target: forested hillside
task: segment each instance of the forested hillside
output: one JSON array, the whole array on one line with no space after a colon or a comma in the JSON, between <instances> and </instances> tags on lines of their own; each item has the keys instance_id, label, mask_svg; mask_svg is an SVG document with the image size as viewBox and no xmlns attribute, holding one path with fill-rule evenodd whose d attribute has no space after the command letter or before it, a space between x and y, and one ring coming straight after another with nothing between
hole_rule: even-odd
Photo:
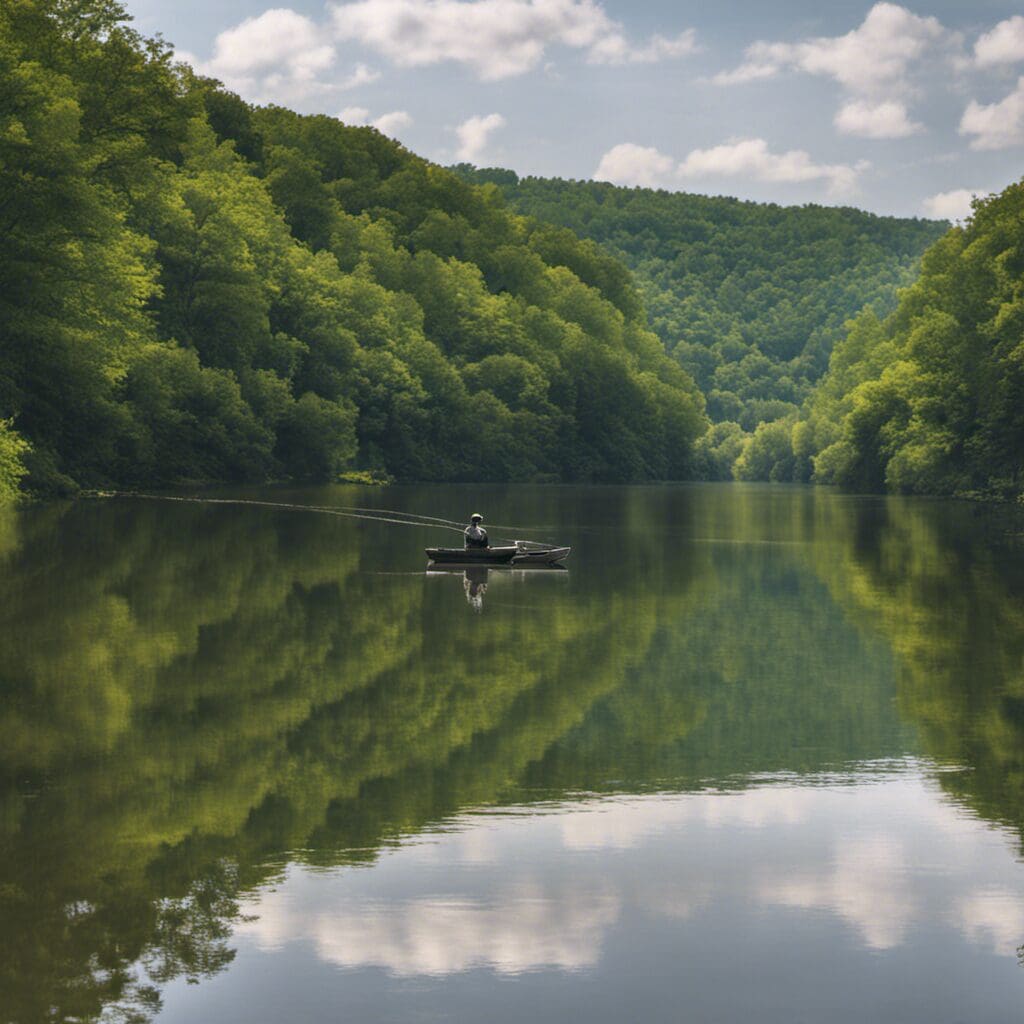
<instances>
[{"instance_id":1,"label":"forested hillside","mask_svg":"<svg viewBox=\"0 0 1024 1024\"><path fill-rule=\"evenodd\" d=\"M895 306L896 289L911 282L922 251L948 228L946 222L880 217L853 208L788 207L683 193L619 187L607 183L519 177L513 172L460 165L454 169L469 181L497 183L514 209L598 242L632 267L651 323L668 351L695 378L707 398L708 412L713 422L736 422L748 433L760 424L795 413L824 371L845 321L870 304L883 316Z\"/></svg>"},{"instance_id":2,"label":"forested hillside","mask_svg":"<svg viewBox=\"0 0 1024 1024\"><path fill-rule=\"evenodd\" d=\"M468 180L495 182L519 211L552 220L598 242L632 266L652 323L670 352L693 374L705 393L712 425L695 447L694 474L709 479L833 482L855 490L1015 497L1024 489L1024 183L979 203L969 223L951 229L943 222L878 217L851 209L787 208L586 182L518 178L511 171L456 168Z\"/></svg>"},{"instance_id":3,"label":"forested hillside","mask_svg":"<svg viewBox=\"0 0 1024 1024\"><path fill-rule=\"evenodd\" d=\"M1000 194L977 202L969 223L953 229L925 253L920 279L902 294L898 309L882 321L868 311L858 317L834 352L829 371L789 433L764 450L764 463L777 478L811 479L858 489L1003 497L1024 497L1024 183L1013 184Z\"/></svg>"},{"instance_id":4,"label":"forested hillside","mask_svg":"<svg viewBox=\"0 0 1024 1024\"><path fill-rule=\"evenodd\" d=\"M373 130L273 107L255 108L174 60L167 44L138 35L115 0L12 0L0 9L0 503L25 491L55 495L92 487L335 479L343 472L366 471L409 480L660 480L692 477L820 481L873 490L1013 495L1023 491L1022 185L980 206L966 227L821 207L791 208L585 182L517 178L512 171L434 166Z\"/></svg>"},{"instance_id":5,"label":"forested hillside","mask_svg":"<svg viewBox=\"0 0 1024 1024\"><path fill-rule=\"evenodd\" d=\"M474 187L371 130L273 108L255 109L174 61L169 46L134 33L114 0L10 0L0 12L0 501L24 487L42 493L72 492L80 486L163 485L185 482L334 478L344 469L378 470L405 479L676 479L688 473L693 440L704 431L703 398L648 327L629 272L596 244L510 214L497 188Z\"/></svg>"}]
</instances>

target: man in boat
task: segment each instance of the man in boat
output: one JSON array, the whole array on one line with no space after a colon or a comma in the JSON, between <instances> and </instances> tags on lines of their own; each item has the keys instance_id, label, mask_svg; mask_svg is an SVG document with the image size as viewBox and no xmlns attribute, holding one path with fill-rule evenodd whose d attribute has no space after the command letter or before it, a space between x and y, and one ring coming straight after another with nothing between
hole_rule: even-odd
<instances>
[{"instance_id":1,"label":"man in boat","mask_svg":"<svg viewBox=\"0 0 1024 1024\"><path fill-rule=\"evenodd\" d=\"M489 547L488 537L486 532L481 525L483 518L479 513L474 513L471 517L470 525L464 530L464 543L465 549L485 548Z\"/></svg>"}]
</instances>

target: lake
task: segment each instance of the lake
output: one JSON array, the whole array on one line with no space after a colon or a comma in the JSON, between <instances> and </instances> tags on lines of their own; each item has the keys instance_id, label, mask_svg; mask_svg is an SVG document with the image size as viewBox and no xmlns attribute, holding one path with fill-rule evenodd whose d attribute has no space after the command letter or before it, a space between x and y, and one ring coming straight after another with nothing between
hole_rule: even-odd
<instances>
[{"instance_id":1,"label":"lake","mask_svg":"<svg viewBox=\"0 0 1024 1024\"><path fill-rule=\"evenodd\" d=\"M84 1020L276 1024L280 1022L677 1022L1008 1022L1024 1008L1024 584L1024 516L1012 509L778 486L694 485L655 487L358 487L220 492L216 496L320 506L367 506L460 520L479 509L493 535L571 543L568 571L425 572L424 545L461 543L454 533L267 506L114 499L32 507L0 516L0 1018L5 1024Z\"/></svg>"}]
</instances>

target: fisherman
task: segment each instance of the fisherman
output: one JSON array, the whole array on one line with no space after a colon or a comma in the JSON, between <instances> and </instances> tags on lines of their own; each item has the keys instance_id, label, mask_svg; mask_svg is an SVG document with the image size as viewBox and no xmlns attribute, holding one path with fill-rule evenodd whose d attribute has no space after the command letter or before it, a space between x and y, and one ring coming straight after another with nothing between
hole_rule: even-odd
<instances>
[{"instance_id":1,"label":"fisherman","mask_svg":"<svg viewBox=\"0 0 1024 1024\"><path fill-rule=\"evenodd\" d=\"M465 549L481 548L485 548L489 547L488 537L486 532L481 525L483 519L482 515L478 513L474 513L471 517L470 525L465 529L464 534Z\"/></svg>"}]
</instances>

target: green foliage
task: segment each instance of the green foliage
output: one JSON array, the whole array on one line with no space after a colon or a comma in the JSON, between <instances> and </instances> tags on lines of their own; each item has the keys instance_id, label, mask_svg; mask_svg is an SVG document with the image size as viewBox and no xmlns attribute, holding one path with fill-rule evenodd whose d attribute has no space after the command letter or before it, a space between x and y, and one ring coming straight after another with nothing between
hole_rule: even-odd
<instances>
[{"instance_id":1,"label":"green foliage","mask_svg":"<svg viewBox=\"0 0 1024 1024\"><path fill-rule=\"evenodd\" d=\"M796 412L826 368L833 345L842 336L844 321L869 305L882 315L894 308L897 288L908 283L926 246L938 238L947 225L923 220L879 217L852 209L811 206L790 208L663 191L622 188L603 183L519 177L510 171L461 164L452 169L470 181L498 186L516 210L594 241L632 268L652 326L668 352L694 377L707 399L707 411L713 422L735 421L751 432L763 421L785 419ZM556 229L546 225L538 251L547 259L554 256ZM576 251L563 262L591 284ZM602 289L615 301L615 281L600 277Z\"/></svg>"},{"instance_id":2,"label":"green foliage","mask_svg":"<svg viewBox=\"0 0 1024 1024\"><path fill-rule=\"evenodd\" d=\"M774 482L792 482L796 477L796 462L791 437L795 419L786 419L760 423L751 435L747 436L733 469L736 480L766 480Z\"/></svg>"},{"instance_id":3,"label":"green foliage","mask_svg":"<svg viewBox=\"0 0 1024 1024\"><path fill-rule=\"evenodd\" d=\"M134 361L122 385L123 398L134 422L125 439L128 445L118 477L128 482L141 484L156 480L190 481L259 479L270 471L274 436L257 418L243 397L238 382L229 371L202 366L195 352L156 344Z\"/></svg>"},{"instance_id":4,"label":"green foliage","mask_svg":"<svg viewBox=\"0 0 1024 1024\"><path fill-rule=\"evenodd\" d=\"M510 213L495 186L474 187L371 130L273 107L256 110L173 60L168 46L129 30L122 6L107 0L17 0L0 10L0 337L0 417L13 418L29 444L27 486L38 491L63 492L124 482L153 485L212 480L335 479L340 471L370 469L404 479L650 479L687 473L692 443L705 427L702 397L645 326L645 314L628 270L599 246L560 228L535 224Z\"/></svg>"},{"instance_id":5,"label":"green foliage","mask_svg":"<svg viewBox=\"0 0 1024 1024\"><path fill-rule=\"evenodd\" d=\"M15 431L10 421L0 421L0 506L14 502L18 498L20 481L27 471L23 460L30 447Z\"/></svg>"},{"instance_id":6,"label":"green foliage","mask_svg":"<svg viewBox=\"0 0 1024 1024\"><path fill-rule=\"evenodd\" d=\"M882 323L866 312L849 326L847 337L835 348L829 372L807 404L793 440L803 459L813 463L814 479L867 490L1014 496L1024 492L1024 282L1024 185L1019 183L977 205L968 224L953 229L924 254L920 279L902 294L898 308Z\"/></svg>"},{"instance_id":7,"label":"green foliage","mask_svg":"<svg viewBox=\"0 0 1024 1024\"><path fill-rule=\"evenodd\" d=\"M711 425L705 434L700 437L694 446L694 473L698 479L712 481L723 481L733 479L733 467L743 451L748 436L737 423L725 421Z\"/></svg>"},{"instance_id":8,"label":"green foliage","mask_svg":"<svg viewBox=\"0 0 1024 1024\"><path fill-rule=\"evenodd\" d=\"M46 467L42 475L57 482L71 463L80 482L94 481L97 461L109 458L112 429L111 388L138 345L152 337L144 306L156 288L151 262L152 242L131 229L114 180L128 177L137 161L125 133L117 131L101 142L94 136L92 92L78 87L69 75L82 68L94 73L98 43L89 26L107 24L102 15L113 11L113 5L17 2L0 8L0 283L0 417L17 416L20 431L34 448L29 468ZM80 33L73 40L61 32L61 19L72 19ZM118 102L119 82L110 83L109 104ZM46 53L52 58L48 67L38 59Z\"/></svg>"}]
</instances>

